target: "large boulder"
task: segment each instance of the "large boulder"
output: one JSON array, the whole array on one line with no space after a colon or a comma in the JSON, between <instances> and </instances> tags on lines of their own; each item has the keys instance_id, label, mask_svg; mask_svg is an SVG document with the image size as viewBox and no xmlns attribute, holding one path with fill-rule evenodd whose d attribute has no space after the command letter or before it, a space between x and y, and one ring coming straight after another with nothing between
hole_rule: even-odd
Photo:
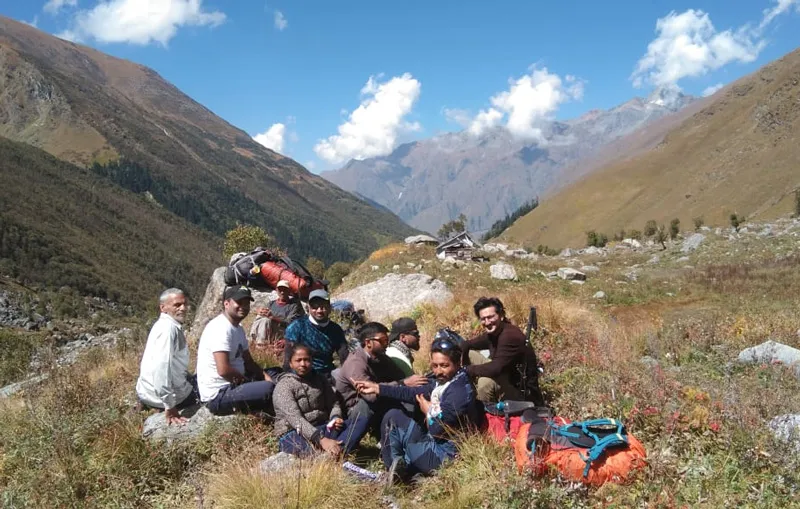
<instances>
[{"instance_id":1,"label":"large boulder","mask_svg":"<svg viewBox=\"0 0 800 509\"><path fill-rule=\"evenodd\" d=\"M213 423L226 425L236 418L234 415L228 416L214 416L205 406L198 404L180 411L180 415L187 418L188 422L178 425L167 425L163 412L156 413L147 418L144 423L142 433L143 438L153 441L158 441L177 442L189 440L198 437L209 426Z\"/></svg>"},{"instance_id":2,"label":"large boulder","mask_svg":"<svg viewBox=\"0 0 800 509\"><path fill-rule=\"evenodd\" d=\"M207 323L222 311L222 295L225 288L224 278L225 266L216 269L212 274L204 295L197 309L193 322L186 335L189 341L195 343L199 340L201 334ZM253 290L252 295L254 299L251 309L255 310L259 307L266 307L273 300L277 298L276 292L264 292Z\"/></svg>"},{"instance_id":3,"label":"large boulder","mask_svg":"<svg viewBox=\"0 0 800 509\"><path fill-rule=\"evenodd\" d=\"M495 279L506 280L517 280L517 274L515 268L511 265L507 263L500 262L490 266L490 273L491 277Z\"/></svg>"},{"instance_id":4,"label":"large boulder","mask_svg":"<svg viewBox=\"0 0 800 509\"><path fill-rule=\"evenodd\" d=\"M419 304L430 303L437 305L443 305L452 299L453 295L448 289L445 283L426 274L408 274L404 275L391 273L374 282L363 285L335 296L336 299L343 299L351 301L359 309L364 309L371 320L386 321L399 317L411 311Z\"/></svg>"},{"instance_id":5,"label":"large boulder","mask_svg":"<svg viewBox=\"0 0 800 509\"><path fill-rule=\"evenodd\" d=\"M696 250L702 243L705 239L705 235L698 233L694 233L687 238L683 243L681 248L681 252L686 253Z\"/></svg>"},{"instance_id":6,"label":"large boulder","mask_svg":"<svg viewBox=\"0 0 800 509\"><path fill-rule=\"evenodd\" d=\"M560 279L574 281L572 280L586 281L586 276L584 273L569 267L563 267L558 269L557 274Z\"/></svg>"},{"instance_id":7,"label":"large boulder","mask_svg":"<svg viewBox=\"0 0 800 509\"><path fill-rule=\"evenodd\" d=\"M437 245L439 244L439 240L429 235L420 234L422 235L411 236L404 239L405 244L423 245L426 244Z\"/></svg>"},{"instance_id":8,"label":"large boulder","mask_svg":"<svg viewBox=\"0 0 800 509\"><path fill-rule=\"evenodd\" d=\"M785 365L794 367L794 371L796 376L800 377L800 350L771 340L762 343L762 344L742 350L738 356L738 362L743 363L775 364L779 363Z\"/></svg>"}]
</instances>

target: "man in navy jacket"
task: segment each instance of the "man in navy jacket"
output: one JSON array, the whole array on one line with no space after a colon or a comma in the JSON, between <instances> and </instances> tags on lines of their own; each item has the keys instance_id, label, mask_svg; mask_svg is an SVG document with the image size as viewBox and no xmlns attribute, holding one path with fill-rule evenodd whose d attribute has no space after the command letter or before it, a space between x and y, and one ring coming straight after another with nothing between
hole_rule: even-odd
<instances>
[{"instance_id":1,"label":"man in navy jacket","mask_svg":"<svg viewBox=\"0 0 800 509\"><path fill-rule=\"evenodd\" d=\"M483 405L476 399L475 389L467 373L461 366L461 350L452 342L443 338L432 343L430 363L435 379L428 384L417 388L382 384L365 381L353 381L361 394L375 394L379 396L412 403L416 402L425 417L426 430L397 408L386 413L382 425L383 430L381 452L383 461L390 473L390 479L397 475L403 480L417 473L428 474L456 456L457 446L453 439L453 431L476 429L483 427L485 420Z\"/></svg>"}]
</instances>

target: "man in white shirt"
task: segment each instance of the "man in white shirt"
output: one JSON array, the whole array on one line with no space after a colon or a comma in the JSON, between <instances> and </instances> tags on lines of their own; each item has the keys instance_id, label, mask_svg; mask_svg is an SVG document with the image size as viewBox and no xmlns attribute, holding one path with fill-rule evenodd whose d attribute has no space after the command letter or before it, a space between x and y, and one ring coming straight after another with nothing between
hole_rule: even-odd
<instances>
[{"instance_id":1,"label":"man in white shirt","mask_svg":"<svg viewBox=\"0 0 800 509\"><path fill-rule=\"evenodd\" d=\"M270 376L256 364L250 353L247 337L241 323L249 313L252 297L249 288L242 286L227 287L223 294L223 312L207 324L199 340L197 367L198 388L201 400L214 415L228 415L235 412L270 411L272 393L275 386Z\"/></svg>"},{"instance_id":2,"label":"man in white shirt","mask_svg":"<svg viewBox=\"0 0 800 509\"><path fill-rule=\"evenodd\" d=\"M179 415L180 410L197 402L196 389L192 382L188 371L189 361L189 351L182 327L187 308L187 300L182 290L175 288L170 288L162 293L159 298L160 317L153 325L149 334L140 367L140 375L137 381L136 390L140 402L147 407L163 409L167 424L178 424L187 420Z\"/></svg>"}]
</instances>

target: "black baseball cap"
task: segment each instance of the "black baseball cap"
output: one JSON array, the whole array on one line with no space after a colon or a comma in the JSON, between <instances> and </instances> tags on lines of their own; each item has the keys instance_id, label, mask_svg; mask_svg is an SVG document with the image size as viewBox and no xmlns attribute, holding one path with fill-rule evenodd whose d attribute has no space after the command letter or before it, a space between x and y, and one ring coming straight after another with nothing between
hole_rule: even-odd
<instances>
[{"instance_id":1,"label":"black baseball cap","mask_svg":"<svg viewBox=\"0 0 800 509\"><path fill-rule=\"evenodd\" d=\"M223 302L232 299L236 301L246 298L252 301L254 300L252 296L249 288L245 286L231 286L226 288L223 294Z\"/></svg>"},{"instance_id":2,"label":"black baseball cap","mask_svg":"<svg viewBox=\"0 0 800 509\"><path fill-rule=\"evenodd\" d=\"M393 322L389 336L390 341L394 341L398 339L401 334L406 333L410 333L414 331L418 331L418 327L416 323L412 318L407 317L403 317L398 319Z\"/></svg>"}]
</instances>

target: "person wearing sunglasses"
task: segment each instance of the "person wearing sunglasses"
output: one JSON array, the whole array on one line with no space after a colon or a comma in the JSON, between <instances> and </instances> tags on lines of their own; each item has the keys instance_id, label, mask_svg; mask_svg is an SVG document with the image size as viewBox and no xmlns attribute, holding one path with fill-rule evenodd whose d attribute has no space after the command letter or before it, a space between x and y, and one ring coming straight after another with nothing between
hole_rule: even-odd
<instances>
[{"instance_id":1,"label":"person wearing sunglasses","mask_svg":"<svg viewBox=\"0 0 800 509\"><path fill-rule=\"evenodd\" d=\"M482 404L476 398L475 390L468 375L461 365L462 350L449 339L435 340L431 347L430 364L434 377L428 384L418 387L383 384L362 380L352 382L361 394L372 395L393 400L416 403L425 418L423 427L399 409L390 410L383 418L381 448L382 459L389 472L388 479L390 483L397 477L405 481L417 474L426 475L437 469L445 462L454 458L457 454L456 431L468 431L482 428L486 422Z\"/></svg>"},{"instance_id":2,"label":"person wearing sunglasses","mask_svg":"<svg viewBox=\"0 0 800 509\"><path fill-rule=\"evenodd\" d=\"M542 407L544 403L538 382L537 358L533 349L527 342L525 334L507 319L503 303L496 297L481 297L474 305L474 312L485 332L471 340L465 342L462 362L466 365L466 371L475 381L478 399L485 402L496 402L504 400L525 400L525 392L529 393L527 399ZM522 387L521 369L526 370L527 388ZM488 359L479 351L489 349Z\"/></svg>"},{"instance_id":3,"label":"person wearing sunglasses","mask_svg":"<svg viewBox=\"0 0 800 509\"><path fill-rule=\"evenodd\" d=\"M406 317L401 317L393 322L389 336L389 345L386 349L386 356L397 369L405 378L414 375L413 366L414 359L412 354L420 349L420 334L417 324L412 318Z\"/></svg>"},{"instance_id":4,"label":"person wearing sunglasses","mask_svg":"<svg viewBox=\"0 0 800 509\"><path fill-rule=\"evenodd\" d=\"M357 380L395 384L405 384L413 387L427 384L427 379L420 375L412 375L404 379L385 356L385 351L389 343L388 329L382 324L377 322L370 322L358 328L357 335L361 347L350 354L340 369L334 370L333 375L336 390L341 395L348 415L361 415L370 419L370 426L376 436L380 438L380 418L391 408L399 405L390 405L388 401L378 401L375 394L359 394L352 381ZM374 416L378 417L376 423Z\"/></svg>"}]
</instances>

